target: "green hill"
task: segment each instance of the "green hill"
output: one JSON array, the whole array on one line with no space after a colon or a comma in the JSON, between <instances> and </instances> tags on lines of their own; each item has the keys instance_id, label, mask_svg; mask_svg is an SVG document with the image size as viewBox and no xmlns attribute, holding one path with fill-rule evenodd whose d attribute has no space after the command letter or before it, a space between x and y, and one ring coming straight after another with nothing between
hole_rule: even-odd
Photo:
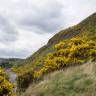
<instances>
[{"instance_id":1,"label":"green hill","mask_svg":"<svg viewBox=\"0 0 96 96\"><path fill-rule=\"evenodd\" d=\"M78 24L76 25L61 31L54 36L49 40L47 45L46 45L41 48L31 56L26 59L22 62L21 62L14 68L12 69L18 73L18 76L17 81L19 90L23 90L24 91L33 81L37 81L41 79L44 75L54 71L57 70L63 69L70 66L79 65L88 62L89 60L94 61L96 60L96 40L96 12ZM35 95L38 96L48 96L46 95ZM54 96L56 95L51 95ZM63 96L62 94L61 96Z\"/></svg>"}]
</instances>

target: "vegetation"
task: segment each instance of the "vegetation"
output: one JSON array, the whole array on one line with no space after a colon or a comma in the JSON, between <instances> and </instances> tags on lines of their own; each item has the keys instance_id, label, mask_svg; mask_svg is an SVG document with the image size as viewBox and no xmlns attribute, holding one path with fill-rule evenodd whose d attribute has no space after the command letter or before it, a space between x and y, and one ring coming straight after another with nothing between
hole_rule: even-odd
<instances>
[{"instance_id":1,"label":"vegetation","mask_svg":"<svg viewBox=\"0 0 96 96\"><path fill-rule=\"evenodd\" d=\"M27 72L22 75L19 75L17 79L17 85L18 83L17 88L19 88L18 91L25 91L26 87L27 88L34 78L33 76L33 72L31 71L29 72Z\"/></svg>"},{"instance_id":2,"label":"vegetation","mask_svg":"<svg viewBox=\"0 0 96 96\"><path fill-rule=\"evenodd\" d=\"M79 38L81 37L76 37L72 38L73 39L63 41L55 45L55 51L52 53L48 54L46 58L44 60L44 64L42 66L40 65L37 66L41 66L37 71L34 67L33 71L28 71L26 74L24 71L24 74L19 75L17 81L19 90L23 90L26 89L33 80L37 80L41 78L45 73L47 73L51 72L55 70L59 70L69 66L72 66L78 64L78 65L86 62L90 60L94 61L96 58L96 44L94 40L89 40L85 37Z\"/></svg>"},{"instance_id":3,"label":"vegetation","mask_svg":"<svg viewBox=\"0 0 96 96\"><path fill-rule=\"evenodd\" d=\"M96 64L95 65L87 65L92 67L92 69L93 71L86 73L87 68L86 70L83 69L87 66L86 64L84 68L83 68L82 64L83 64L89 61L89 60L94 61L96 60L96 17L96 13L92 15L78 24L74 26L61 31L54 36L54 37L49 40L48 44L44 46L41 48L31 56L24 60L23 61L15 62L15 67L12 68L12 70L16 72L18 74L17 83L18 86L17 87L19 92L23 91L24 92L25 90L24 96L34 96L82 96L89 96L96 96L93 94L96 94L94 90L96 89L91 90L93 89L90 88L95 88L95 70L93 70L94 67ZM56 73L53 77L46 77L51 79L49 80L50 79L47 80L42 77L45 77L45 74L49 74L54 71L58 70L62 70L60 69L65 69L65 71L60 71ZM41 79L45 79L43 83L41 82L35 85L33 85L33 82L40 81ZM74 65L81 65L80 70L78 66L73 68L72 66L76 66ZM12 67L14 63L11 63L15 61L12 61L12 62L7 65L10 65ZM26 92L26 90L29 86L32 82L32 85ZM66 69L68 67L70 67L70 68L68 68L68 73ZM90 71L91 70L89 67L89 71ZM71 70L71 66L72 68L72 70ZM92 74L90 73L93 72ZM30 91L31 89L31 93Z\"/></svg>"},{"instance_id":4,"label":"vegetation","mask_svg":"<svg viewBox=\"0 0 96 96\"><path fill-rule=\"evenodd\" d=\"M9 82L6 77L4 70L3 71L0 67L0 96L15 96L13 93L13 89L14 85Z\"/></svg>"},{"instance_id":5,"label":"vegetation","mask_svg":"<svg viewBox=\"0 0 96 96\"><path fill-rule=\"evenodd\" d=\"M56 70L60 69L59 70L65 67L74 65L79 64L85 63L87 61L91 59L93 62L96 58L96 44L94 40L89 40L85 37L84 39L84 37L80 38L81 37L74 37L76 38L71 38L73 39L63 41L55 45L55 50L56 48L55 52L51 53L48 54L46 59L44 60L44 64L42 68L38 71L37 71L35 78L36 76L39 77L41 76L39 75L43 76L41 75L47 72L48 73L52 71Z\"/></svg>"},{"instance_id":6,"label":"vegetation","mask_svg":"<svg viewBox=\"0 0 96 96\"><path fill-rule=\"evenodd\" d=\"M38 83L34 84L31 84L29 88L23 93L20 95L18 96L96 96L96 63L88 62L89 63L85 63L85 64L80 66L76 66L72 67L72 66L64 70L55 71L55 72L48 74L45 76L44 76L42 81Z\"/></svg>"},{"instance_id":7,"label":"vegetation","mask_svg":"<svg viewBox=\"0 0 96 96\"><path fill-rule=\"evenodd\" d=\"M11 59L5 58L0 58L0 63L2 66L2 67L6 68L10 68L17 65L17 63L21 62L22 60L23 62L23 59L15 58L9 58Z\"/></svg>"},{"instance_id":8,"label":"vegetation","mask_svg":"<svg viewBox=\"0 0 96 96\"><path fill-rule=\"evenodd\" d=\"M41 48L31 56L25 59L23 62L17 63L18 66L14 67L17 69L17 72L22 73L23 73L32 69L32 68L36 68L34 69L38 70L38 67L39 67L40 69L40 64L42 66L42 64L45 62L43 62L45 58L44 57L49 53L54 52L54 50L53 46L55 46L55 44L56 44L63 41L64 40L68 40L74 37L80 37L84 36L82 37L86 36L90 41L90 39L94 40L92 39L96 40L96 13L93 14L78 24L74 26L61 31L54 36L49 40L47 45L46 45ZM37 67L37 65L39 64L39 66L38 65Z\"/></svg>"},{"instance_id":9,"label":"vegetation","mask_svg":"<svg viewBox=\"0 0 96 96\"><path fill-rule=\"evenodd\" d=\"M95 61L96 53L96 17L96 13L90 16L86 19L79 23L79 24L69 28L65 30L63 30L55 35L54 37L49 40L48 44L43 47L36 52L31 56L22 62L19 63L17 67L12 68L16 73L17 71L18 76L17 80L18 86L18 90L22 91L22 90L26 91L25 90L34 80L37 81L43 78L44 74L52 72L56 70L59 70L65 68L69 66L80 65L89 61L89 60L94 61ZM50 96L43 93L40 95L35 95L38 96ZM87 80L86 82L89 84L91 82ZM51 96L59 96L54 93L55 94ZM26 83L27 83L27 85L23 85ZM62 96L67 93L64 93ZM73 88L73 86L69 88ZM71 95L67 95L65 96L69 96ZM55 85L54 89L56 87ZM67 92L69 90L68 88ZM78 78L80 79L79 76ZM75 92L73 95L74 96ZM73 74L72 76L74 76ZM71 94L70 92L69 94ZM84 96L86 96L85 94ZM75 77L74 78L75 80Z\"/></svg>"}]
</instances>

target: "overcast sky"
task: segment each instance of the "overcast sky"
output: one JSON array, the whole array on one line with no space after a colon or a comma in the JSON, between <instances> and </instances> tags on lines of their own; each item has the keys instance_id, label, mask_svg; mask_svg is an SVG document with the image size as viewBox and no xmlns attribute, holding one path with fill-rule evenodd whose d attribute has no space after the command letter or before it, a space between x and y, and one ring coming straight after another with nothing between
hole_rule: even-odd
<instances>
[{"instance_id":1,"label":"overcast sky","mask_svg":"<svg viewBox=\"0 0 96 96\"><path fill-rule=\"evenodd\" d=\"M42 46L47 43L48 39L52 37L54 34L60 30L70 26L76 24L88 16L95 12L96 12L96 0L0 0L0 57L17 57L24 58L30 55L37 50Z\"/></svg>"}]
</instances>

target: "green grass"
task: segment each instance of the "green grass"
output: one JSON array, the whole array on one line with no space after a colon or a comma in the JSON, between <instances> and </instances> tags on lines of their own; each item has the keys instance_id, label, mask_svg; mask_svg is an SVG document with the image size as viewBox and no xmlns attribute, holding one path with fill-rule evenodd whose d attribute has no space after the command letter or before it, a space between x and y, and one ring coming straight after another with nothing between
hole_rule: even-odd
<instances>
[{"instance_id":1,"label":"green grass","mask_svg":"<svg viewBox=\"0 0 96 96\"><path fill-rule=\"evenodd\" d=\"M96 71L95 73L96 69L96 63L93 63L89 62L89 63L79 66L71 67L64 70L57 71L53 73L51 73L49 74L43 78L43 81L38 82L40 83L30 85L30 87L26 90L27 91L20 96L96 96Z\"/></svg>"}]
</instances>

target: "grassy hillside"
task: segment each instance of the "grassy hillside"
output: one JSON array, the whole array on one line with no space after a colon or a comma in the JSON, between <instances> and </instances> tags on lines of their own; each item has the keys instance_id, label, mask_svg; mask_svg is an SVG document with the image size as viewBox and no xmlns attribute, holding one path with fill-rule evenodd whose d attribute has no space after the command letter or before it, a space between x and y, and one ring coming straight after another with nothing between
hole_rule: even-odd
<instances>
[{"instance_id":1,"label":"grassy hillside","mask_svg":"<svg viewBox=\"0 0 96 96\"><path fill-rule=\"evenodd\" d=\"M44 75L54 71L62 69L70 66L79 65L83 63L85 63L89 61L90 60L94 61L95 60L96 60L96 25L96 13L93 14L78 24L74 26L67 29L63 30L55 35L54 37L49 40L48 44L43 47L36 52L31 56L22 62L21 61L20 65L15 68L12 69L18 73L17 84L18 82L18 89L21 91L25 91L25 90L32 82L37 81L43 77Z\"/></svg>"},{"instance_id":2,"label":"grassy hillside","mask_svg":"<svg viewBox=\"0 0 96 96\"><path fill-rule=\"evenodd\" d=\"M62 41L62 40L69 39L73 37L80 36L81 37L81 36L85 36L86 35L90 40L91 38L95 38L96 39L96 13L93 14L84 20L77 25L73 26L72 27L68 28L67 29L63 30L56 34L55 36L52 37L49 41L48 44L39 49L38 51L34 53L33 55L25 59L23 62L21 62L18 65L22 67L19 67L21 69L22 68L22 71L23 71L23 69L25 68L26 69L26 67L28 67L28 70L35 66L39 64L42 64L43 63L43 60L46 55L50 52L53 52L54 51L54 48L53 48L55 44L57 44L58 42ZM22 68L23 66L24 68ZM24 66L21 65L24 65ZM17 66L18 67L18 66ZM29 67L28 67L29 66Z\"/></svg>"},{"instance_id":3,"label":"grassy hillside","mask_svg":"<svg viewBox=\"0 0 96 96\"><path fill-rule=\"evenodd\" d=\"M36 84L31 84L29 88L26 90L27 91L20 96L96 96L96 62L90 63L92 62L88 62L88 63L83 64L85 65L71 67L67 68L64 70L57 71L49 74L43 78L43 80Z\"/></svg>"}]
</instances>

